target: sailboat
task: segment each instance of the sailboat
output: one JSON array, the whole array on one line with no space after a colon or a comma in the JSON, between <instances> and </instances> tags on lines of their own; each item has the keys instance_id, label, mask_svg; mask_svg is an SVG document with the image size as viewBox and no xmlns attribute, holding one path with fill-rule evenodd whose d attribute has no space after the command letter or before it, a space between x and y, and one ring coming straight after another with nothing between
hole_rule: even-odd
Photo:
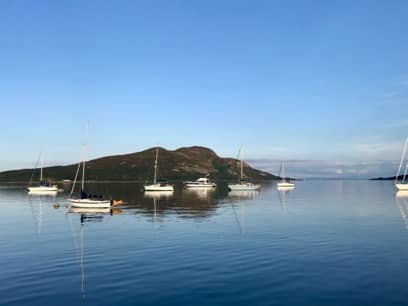
<instances>
[{"instance_id":1,"label":"sailboat","mask_svg":"<svg viewBox=\"0 0 408 306\"><path fill-rule=\"evenodd\" d=\"M255 184L251 182L245 181L243 179L244 176L243 171L243 151L241 147L240 152L240 157L241 155L240 164L240 178L239 183L235 184L229 184L228 187L230 191L239 190L256 190L260 189L260 185L259 184Z\"/></svg>"},{"instance_id":2,"label":"sailboat","mask_svg":"<svg viewBox=\"0 0 408 306\"><path fill-rule=\"evenodd\" d=\"M157 146L156 150L156 154L154 166L154 177L153 184L148 185L144 185L144 191L168 191L172 192L174 191L174 187L165 182L158 182L157 179L158 159L158 152L159 148Z\"/></svg>"},{"instance_id":3,"label":"sailboat","mask_svg":"<svg viewBox=\"0 0 408 306\"><path fill-rule=\"evenodd\" d=\"M277 184L278 189L293 189L295 186L295 184L288 181L285 177L285 165L284 161L282 161L281 168L281 175L282 181Z\"/></svg>"},{"instance_id":4,"label":"sailboat","mask_svg":"<svg viewBox=\"0 0 408 306\"><path fill-rule=\"evenodd\" d=\"M404 162L408 144L408 137L407 137L401 158L401 159L397 173L395 179L394 184L397 190L408 190L408 184L405 180L407 175L408 167L408 162L407 162L403 176L401 181L399 181L399 178L401 170L403 163Z\"/></svg>"},{"instance_id":5,"label":"sailboat","mask_svg":"<svg viewBox=\"0 0 408 306\"><path fill-rule=\"evenodd\" d=\"M104 199L102 195L97 195L87 194L85 191L85 170L86 160L85 162L86 156L86 145L84 142L83 148L82 161L79 162L75 178L70 195L67 197L71 207L88 208L109 208L113 205L113 201ZM82 175L81 190L78 198L73 198L71 197L75 187L77 178L82 163Z\"/></svg>"},{"instance_id":6,"label":"sailboat","mask_svg":"<svg viewBox=\"0 0 408 306\"><path fill-rule=\"evenodd\" d=\"M40 181L38 186L29 186L27 189L30 194L37 194L35 193L42 194L57 193L58 191L58 185L52 185L51 187L49 182L43 179L43 154L41 151L40 156ZM31 179L30 182L31 184Z\"/></svg>"}]
</instances>

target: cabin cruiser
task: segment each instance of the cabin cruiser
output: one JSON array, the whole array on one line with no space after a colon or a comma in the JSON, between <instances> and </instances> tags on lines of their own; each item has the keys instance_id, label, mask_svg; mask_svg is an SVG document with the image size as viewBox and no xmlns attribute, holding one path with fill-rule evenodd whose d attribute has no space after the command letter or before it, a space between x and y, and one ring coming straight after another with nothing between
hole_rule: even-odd
<instances>
[{"instance_id":1,"label":"cabin cruiser","mask_svg":"<svg viewBox=\"0 0 408 306\"><path fill-rule=\"evenodd\" d=\"M184 183L186 188L215 188L216 186L216 184L212 182L207 178L200 178L194 181L188 181Z\"/></svg>"}]
</instances>

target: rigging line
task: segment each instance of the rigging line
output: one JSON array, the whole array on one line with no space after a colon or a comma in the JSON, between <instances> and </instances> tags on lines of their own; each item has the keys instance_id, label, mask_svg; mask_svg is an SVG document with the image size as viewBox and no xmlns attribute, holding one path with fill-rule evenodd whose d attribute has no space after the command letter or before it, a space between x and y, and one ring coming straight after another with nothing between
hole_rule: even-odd
<instances>
[{"instance_id":1,"label":"rigging line","mask_svg":"<svg viewBox=\"0 0 408 306\"><path fill-rule=\"evenodd\" d=\"M40 153L36 162L30 178L28 186L29 184L29 187L32 183L33 177L36 169L37 169L40 158L42 153Z\"/></svg>"},{"instance_id":2,"label":"rigging line","mask_svg":"<svg viewBox=\"0 0 408 306\"><path fill-rule=\"evenodd\" d=\"M408 167L408 160L407 162L404 173L403 177L402 182L406 182L405 181L407 175Z\"/></svg>"},{"instance_id":3,"label":"rigging line","mask_svg":"<svg viewBox=\"0 0 408 306\"><path fill-rule=\"evenodd\" d=\"M78 164L76 173L73 185L72 186L71 192L70 193L68 197L69 199L74 191L76 183L80 168L82 161L81 162L82 158L83 152L81 152L80 162Z\"/></svg>"},{"instance_id":4,"label":"rigging line","mask_svg":"<svg viewBox=\"0 0 408 306\"><path fill-rule=\"evenodd\" d=\"M399 166L396 177L395 178L394 184L397 183L400 172L405 156L407 148L408 142L408 136L407 139L406 139L404 147L402 157L401 155L401 160Z\"/></svg>"}]
</instances>

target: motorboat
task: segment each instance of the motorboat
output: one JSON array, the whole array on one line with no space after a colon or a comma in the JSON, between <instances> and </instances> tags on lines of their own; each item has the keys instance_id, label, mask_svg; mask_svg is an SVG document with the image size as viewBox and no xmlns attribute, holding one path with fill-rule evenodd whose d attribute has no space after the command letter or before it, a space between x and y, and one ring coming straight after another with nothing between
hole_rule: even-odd
<instances>
[{"instance_id":1,"label":"motorboat","mask_svg":"<svg viewBox=\"0 0 408 306\"><path fill-rule=\"evenodd\" d=\"M184 183L186 188L215 188L216 186L217 185L209 180L211 179L205 178L200 178L194 181L188 181Z\"/></svg>"}]
</instances>

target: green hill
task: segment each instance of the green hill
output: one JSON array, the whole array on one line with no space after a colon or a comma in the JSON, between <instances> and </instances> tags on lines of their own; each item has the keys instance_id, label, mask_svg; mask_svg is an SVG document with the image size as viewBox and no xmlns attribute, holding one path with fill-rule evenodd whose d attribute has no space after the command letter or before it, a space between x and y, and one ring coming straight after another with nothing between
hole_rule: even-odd
<instances>
[{"instance_id":1,"label":"green hill","mask_svg":"<svg viewBox=\"0 0 408 306\"><path fill-rule=\"evenodd\" d=\"M193 179L207 175L214 180L238 180L240 169L240 164L239 160L231 158L221 158L213 150L203 147L196 146L192 147L186 147L175 150L167 150L163 148L159 148L158 177L164 179L171 181ZM109 181L141 180L142 181L152 180L156 148L152 148L139 152L122 155L109 156L87 161L86 166L86 180ZM77 164L71 165L47 167L43 169L45 179L56 181L67 179L73 180L77 169ZM33 172L33 169L23 169L0 172L0 181L28 182ZM267 172L254 169L244 162L244 173L246 179L255 180L271 180L280 178ZM36 173L35 177L39 177Z\"/></svg>"}]
</instances>

